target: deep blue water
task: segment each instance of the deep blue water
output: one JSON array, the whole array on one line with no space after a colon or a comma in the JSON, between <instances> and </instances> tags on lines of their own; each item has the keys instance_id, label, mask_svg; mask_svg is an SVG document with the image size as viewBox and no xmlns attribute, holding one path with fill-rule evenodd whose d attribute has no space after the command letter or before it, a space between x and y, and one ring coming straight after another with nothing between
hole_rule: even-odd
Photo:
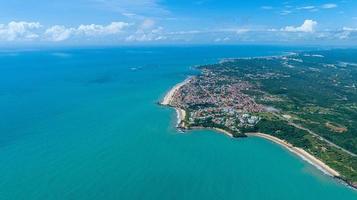
<instances>
[{"instance_id":1,"label":"deep blue water","mask_svg":"<svg viewBox=\"0 0 357 200\"><path fill-rule=\"evenodd\" d=\"M176 117L174 110L161 107L156 104L172 86L183 80L187 76L198 72L190 68L194 65L217 62L220 58L276 55L303 48L262 46L206 46L182 47L140 47L65 49L43 49L27 51L11 50L0 51L0 199L192 199L357 199L356 192L324 174L281 147L268 141L259 138L233 139L211 131L194 131L187 134L181 134L175 130Z\"/></svg>"}]
</instances>

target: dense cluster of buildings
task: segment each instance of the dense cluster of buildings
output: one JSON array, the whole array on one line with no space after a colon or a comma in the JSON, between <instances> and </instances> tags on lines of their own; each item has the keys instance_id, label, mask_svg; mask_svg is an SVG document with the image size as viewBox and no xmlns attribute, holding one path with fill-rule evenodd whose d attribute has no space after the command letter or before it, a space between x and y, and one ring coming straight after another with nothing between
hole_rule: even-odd
<instances>
[{"instance_id":1,"label":"dense cluster of buildings","mask_svg":"<svg viewBox=\"0 0 357 200\"><path fill-rule=\"evenodd\" d=\"M240 128L249 126L253 126L261 119L254 114L264 111L264 107L256 102L243 92L252 88L252 85L245 81L235 79L228 76L217 75L214 71L204 69L202 75L193 78L179 89L174 95L170 105L183 109L187 112L186 121L186 125L190 126L217 127L224 128L238 133Z\"/></svg>"}]
</instances>

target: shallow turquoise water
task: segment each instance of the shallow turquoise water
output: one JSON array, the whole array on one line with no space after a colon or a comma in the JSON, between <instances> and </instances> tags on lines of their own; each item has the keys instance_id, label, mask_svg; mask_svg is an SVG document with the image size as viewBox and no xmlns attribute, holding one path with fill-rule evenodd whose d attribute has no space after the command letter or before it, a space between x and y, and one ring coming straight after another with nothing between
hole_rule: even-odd
<instances>
[{"instance_id":1,"label":"shallow turquoise water","mask_svg":"<svg viewBox=\"0 0 357 200\"><path fill-rule=\"evenodd\" d=\"M357 199L357 192L326 176L285 149L261 138L233 139L211 131L194 131L187 134L178 133L175 129L176 117L174 110L161 107L156 104L173 85L182 80L188 75L198 73L189 67L198 64L217 62L219 58L229 57L275 55L295 48L248 46L229 47L225 46L215 47L203 46L199 47L142 47L79 49L62 49L27 51L4 51L0 53L0 175L0 199L198 199Z\"/></svg>"}]
</instances>

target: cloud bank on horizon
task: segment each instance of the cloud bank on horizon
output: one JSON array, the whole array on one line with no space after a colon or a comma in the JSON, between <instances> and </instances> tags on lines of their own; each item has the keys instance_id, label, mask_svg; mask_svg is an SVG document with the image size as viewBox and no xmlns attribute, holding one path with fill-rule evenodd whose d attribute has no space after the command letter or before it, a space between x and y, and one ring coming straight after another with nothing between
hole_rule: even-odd
<instances>
[{"instance_id":1,"label":"cloud bank on horizon","mask_svg":"<svg viewBox=\"0 0 357 200\"><path fill-rule=\"evenodd\" d=\"M357 44L357 16L354 12L357 8L357 2L353 0L342 0L333 2L321 0L309 1L296 1L292 0L283 2L279 0L261 1L260 0L249 2L241 0L234 1L226 0L138 0L134 1L124 0L79 0L75 2L67 0L55 0L51 1L41 0L30 0L24 3L19 0L8 2L0 1L0 12L2 16L0 20L0 44L7 44L17 43L35 44L48 43L53 44L98 44L167 43L222 43L226 44L249 43L280 43L303 44L307 43L326 44ZM35 2L38 6L34 7Z\"/></svg>"}]
</instances>

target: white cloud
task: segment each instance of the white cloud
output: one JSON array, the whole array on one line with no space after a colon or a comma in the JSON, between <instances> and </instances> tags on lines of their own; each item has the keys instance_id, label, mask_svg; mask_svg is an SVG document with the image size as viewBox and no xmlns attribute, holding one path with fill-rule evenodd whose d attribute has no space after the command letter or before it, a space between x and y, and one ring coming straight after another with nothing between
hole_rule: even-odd
<instances>
[{"instance_id":1,"label":"white cloud","mask_svg":"<svg viewBox=\"0 0 357 200\"><path fill-rule=\"evenodd\" d=\"M297 8L299 10L310 10L315 9L315 6L306 6Z\"/></svg>"},{"instance_id":2,"label":"white cloud","mask_svg":"<svg viewBox=\"0 0 357 200\"><path fill-rule=\"evenodd\" d=\"M343 27L342 30L345 31L357 31L357 28Z\"/></svg>"},{"instance_id":3,"label":"white cloud","mask_svg":"<svg viewBox=\"0 0 357 200\"><path fill-rule=\"evenodd\" d=\"M288 15L292 13L292 11L288 10L284 10L280 12L280 15Z\"/></svg>"},{"instance_id":4,"label":"white cloud","mask_svg":"<svg viewBox=\"0 0 357 200\"><path fill-rule=\"evenodd\" d=\"M83 34L88 36L105 35L116 34L122 31L125 27L129 26L129 24L124 22L112 22L112 23L106 26L94 24L86 25L81 25L77 28L76 33L79 34Z\"/></svg>"},{"instance_id":5,"label":"white cloud","mask_svg":"<svg viewBox=\"0 0 357 200\"><path fill-rule=\"evenodd\" d=\"M39 37L39 35L33 31L37 29L41 28L41 24L38 22L31 22L21 21L15 22L17 21L12 21L13 22L9 22L7 25L1 24L0 25L0 40L14 41L15 40L32 40Z\"/></svg>"},{"instance_id":6,"label":"white cloud","mask_svg":"<svg viewBox=\"0 0 357 200\"><path fill-rule=\"evenodd\" d=\"M274 8L271 6L262 6L261 9L266 10L272 10Z\"/></svg>"},{"instance_id":7,"label":"white cloud","mask_svg":"<svg viewBox=\"0 0 357 200\"><path fill-rule=\"evenodd\" d=\"M280 30L283 30L281 31L292 32L305 32L310 33L315 31L315 28L317 24L317 22L313 20L308 20L310 19L306 20L305 20L303 24L300 26L296 27L292 26L288 26Z\"/></svg>"},{"instance_id":8,"label":"white cloud","mask_svg":"<svg viewBox=\"0 0 357 200\"><path fill-rule=\"evenodd\" d=\"M241 34L246 33L250 31L250 29L244 28L240 28L242 29L237 29L234 31L238 34Z\"/></svg>"},{"instance_id":9,"label":"white cloud","mask_svg":"<svg viewBox=\"0 0 357 200\"><path fill-rule=\"evenodd\" d=\"M322 9L332 9L338 7L338 5L334 3L327 3L325 4L319 5L307 4L309 5L299 6L301 7L297 6L286 5L277 9L279 10L278 14L283 15L288 15L293 13L306 12L317 12L321 10ZM262 10L262 7L261 8Z\"/></svg>"},{"instance_id":10,"label":"white cloud","mask_svg":"<svg viewBox=\"0 0 357 200\"><path fill-rule=\"evenodd\" d=\"M186 31L178 31L166 33L169 35L183 35L198 34L203 33L206 31L194 30L190 30Z\"/></svg>"},{"instance_id":11,"label":"white cloud","mask_svg":"<svg viewBox=\"0 0 357 200\"><path fill-rule=\"evenodd\" d=\"M351 34L351 32L349 31L342 31L344 32L340 32L336 34L336 36L337 38L342 40L349 39L349 38Z\"/></svg>"},{"instance_id":12,"label":"white cloud","mask_svg":"<svg viewBox=\"0 0 357 200\"><path fill-rule=\"evenodd\" d=\"M328 3L321 6L321 7L325 9L330 9L338 7L337 6L337 4L332 3Z\"/></svg>"},{"instance_id":13,"label":"white cloud","mask_svg":"<svg viewBox=\"0 0 357 200\"><path fill-rule=\"evenodd\" d=\"M356 32L357 34L357 28L345 27L344 26L340 32L337 32L336 37L339 39L345 40L350 38L353 34L354 36Z\"/></svg>"},{"instance_id":14,"label":"white cloud","mask_svg":"<svg viewBox=\"0 0 357 200\"><path fill-rule=\"evenodd\" d=\"M45 38L51 41L63 41L68 39L72 36L77 35L81 35L90 37L108 35L112 35L117 34L123 31L123 29L129 26L130 26L130 24L125 22L111 22L110 24L106 25L91 24L87 25L80 25L76 28L70 27L72 28L67 28L63 26L57 25L53 26L49 28L45 31Z\"/></svg>"},{"instance_id":15,"label":"white cloud","mask_svg":"<svg viewBox=\"0 0 357 200\"><path fill-rule=\"evenodd\" d=\"M216 42L226 42L230 40L230 38L229 37L226 37L222 38L217 38L213 41Z\"/></svg>"},{"instance_id":16,"label":"white cloud","mask_svg":"<svg viewBox=\"0 0 357 200\"><path fill-rule=\"evenodd\" d=\"M125 41L130 42L141 42L158 41L167 39L167 36L164 36L168 34L169 33L164 34L164 30L163 27L159 26L155 26L156 24L156 22L152 19L147 18L143 20L141 24L139 24L136 31L125 38Z\"/></svg>"},{"instance_id":17,"label":"white cloud","mask_svg":"<svg viewBox=\"0 0 357 200\"><path fill-rule=\"evenodd\" d=\"M155 25L155 21L151 19L145 19L140 26L140 29L149 29L153 27Z\"/></svg>"},{"instance_id":18,"label":"white cloud","mask_svg":"<svg viewBox=\"0 0 357 200\"><path fill-rule=\"evenodd\" d=\"M139 29L133 34L129 35L125 40L129 42L141 42L158 41L167 39L163 32L163 27L157 27L157 28L149 30Z\"/></svg>"},{"instance_id":19,"label":"white cloud","mask_svg":"<svg viewBox=\"0 0 357 200\"><path fill-rule=\"evenodd\" d=\"M287 42L296 42L307 41L311 42L342 41L357 41L357 28L353 27L345 27L337 29L316 29L317 22L307 18L301 25L278 28L263 26L252 26L222 28L216 27L208 29L184 30L171 31L157 25L155 20L147 18L143 18L139 23L113 22L106 24L84 24L77 26L68 26L58 25L43 27L39 22L11 22L7 24L0 24L0 41L34 41L41 42L48 41L59 42L71 39L74 41L89 41L98 39L98 41L145 42L172 41L180 41L185 42L190 40L220 42L252 41Z\"/></svg>"},{"instance_id":20,"label":"white cloud","mask_svg":"<svg viewBox=\"0 0 357 200\"><path fill-rule=\"evenodd\" d=\"M45 31L45 36L48 40L53 41L57 41L55 42L66 40L73 34L74 30L73 28L67 28L63 26L56 25L49 28Z\"/></svg>"},{"instance_id":21,"label":"white cloud","mask_svg":"<svg viewBox=\"0 0 357 200\"><path fill-rule=\"evenodd\" d=\"M297 7L296 9L299 10L303 11L316 12L320 10L315 6L310 5L310 6Z\"/></svg>"},{"instance_id":22,"label":"white cloud","mask_svg":"<svg viewBox=\"0 0 357 200\"><path fill-rule=\"evenodd\" d=\"M131 13L123 12L124 13L120 13L124 16L130 18L134 17L137 15L135 13Z\"/></svg>"},{"instance_id":23,"label":"white cloud","mask_svg":"<svg viewBox=\"0 0 357 200\"><path fill-rule=\"evenodd\" d=\"M152 16L161 17L170 13L165 7L161 5L160 0L91 0L94 5L94 6L99 7L124 14L124 15L129 14L127 17L137 17Z\"/></svg>"}]
</instances>

